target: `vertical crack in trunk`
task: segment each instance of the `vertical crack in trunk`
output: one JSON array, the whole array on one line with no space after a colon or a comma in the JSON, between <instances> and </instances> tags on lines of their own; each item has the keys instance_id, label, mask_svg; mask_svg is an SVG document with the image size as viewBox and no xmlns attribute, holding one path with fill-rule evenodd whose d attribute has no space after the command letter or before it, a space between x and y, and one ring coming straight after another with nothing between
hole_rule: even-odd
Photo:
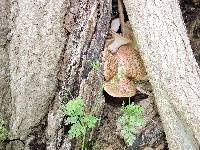
<instances>
[{"instance_id":1,"label":"vertical crack in trunk","mask_svg":"<svg viewBox=\"0 0 200 150\"><path fill-rule=\"evenodd\" d=\"M91 63L94 63L97 59L102 63L101 56L101 52L103 49L105 39L108 31L111 18L112 5L111 0L107 0L105 1L101 0L91 1L84 2L76 0L77 1L71 1L67 12L65 16L65 21L64 25L68 34L68 38L60 60L60 71L58 74L58 90L51 109L48 114L48 124L46 132L47 138L47 149L67 149L71 148L70 143L65 134L64 131L63 115L60 109L62 102L66 103L73 98L77 97L78 95L82 96L84 100L86 105L85 109L89 111L91 110L92 104L97 104L98 110L97 108L95 114L99 115L102 110L102 108L104 101L103 96L100 97L98 96L100 92L102 84L102 71L100 67L99 70L94 70L90 68Z\"/></svg>"}]
</instances>

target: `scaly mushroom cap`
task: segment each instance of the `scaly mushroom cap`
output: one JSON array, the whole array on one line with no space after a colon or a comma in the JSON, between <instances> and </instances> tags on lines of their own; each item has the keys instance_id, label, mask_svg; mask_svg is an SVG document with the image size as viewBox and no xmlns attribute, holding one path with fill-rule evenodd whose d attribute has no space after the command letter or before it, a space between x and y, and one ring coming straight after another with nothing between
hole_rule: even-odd
<instances>
[{"instance_id":1,"label":"scaly mushroom cap","mask_svg":"<svg viewBox=\"0 0 200 150\"><path fill-rule=\"evenodd\" d=\"M142 80L144 78L145 74L145 69L143 65L143 62L139 54L140 53L136 51L138 50L133 49L128 46L125 45L120 47L117 52L118 64L119 66L123 65L124 70L125 74L128 78L138 80Z\"/></svg>"},{"instance_id":2,"label":"scaly mushroom cap","mask_svg":"<svg viewBox=\"0 0 200 150\"><path fill-rule=\"evenodd\" d=\"M110 80L116 75L117 71L117 60L115 55L110 52L109 51L109 50L105 48L103 54L103 59L104 65L103 69L105 81L109 81Z\"/></svg>"},{"instance_id":3,"label":"scaly mushroom cap","mask_svg":"<svg viewBox=\"0 0 200 150\"><path fill-rule=\"evenodd\" d=\"M104 82L104 90L110 95L114 97L130 97L135 95L136 93L136 89L133 83L133 81L124 76L122 79L114 81L113 80L107 81Z\"/></svg>"}]
</instances>

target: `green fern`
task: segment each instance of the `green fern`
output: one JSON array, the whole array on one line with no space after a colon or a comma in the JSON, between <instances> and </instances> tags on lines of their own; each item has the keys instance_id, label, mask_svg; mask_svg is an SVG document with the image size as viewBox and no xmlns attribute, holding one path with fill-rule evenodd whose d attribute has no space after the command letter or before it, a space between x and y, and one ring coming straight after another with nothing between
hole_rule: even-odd
<instances>
[{"instance_id":1,"label":"green fern","mask_svg":"<svg viewBox=\"0 0 200 150\"><path fill-rule=\"evenodd\" d=\"M98 119L94 116L91 114L86 114L84 111L84 104L83 99L79 96L74 99L70 101L63 107L63 111L66 116L65 123L65 125L71 125L71 127L69 131L68 130L68 135L70 139L80 137L82 136L82 150L87 148L83 148L85 147L85 137L87 130L92 128L96 126L95 125Z\"/></svg>"},{"instance_id":2,"label":"green fern","mask_svg":"<svg viewBox=\"0 0 200 150\"><path fill-rule=\"evenodd\" d=\"M130 104L129 102L129 105L126 106L122 105L122 115L118 118L117 122L122 126L121 133L121 134L125 141L128 145L132 145L132 144L136 138L137 130L136 132L135 126L140 126L144 124L144 121L141 115L144 110L141 106L137 105L134 105L134 103Z\"/></svg>"}]
</instances>

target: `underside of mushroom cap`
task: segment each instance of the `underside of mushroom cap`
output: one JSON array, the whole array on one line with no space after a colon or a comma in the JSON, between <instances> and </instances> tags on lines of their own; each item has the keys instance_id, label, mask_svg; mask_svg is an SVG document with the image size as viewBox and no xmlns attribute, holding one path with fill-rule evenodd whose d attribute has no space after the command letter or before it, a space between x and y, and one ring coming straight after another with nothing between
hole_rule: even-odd
<instances>
[{"instance_id":1,"label":"underside of mushroom cap","mask_svg":"<svg viewBox=\"0 0 200 150\"><path fill-rule=\"evenodd\" d=\"M113 78L113 79L109 81L105 81L104 84L104 89L107 93L113 97L130 97L135 95L136 93L136 89L134 85L133 81L124 76L122 79L117 79Z\"/></svg>"}]
</instances>

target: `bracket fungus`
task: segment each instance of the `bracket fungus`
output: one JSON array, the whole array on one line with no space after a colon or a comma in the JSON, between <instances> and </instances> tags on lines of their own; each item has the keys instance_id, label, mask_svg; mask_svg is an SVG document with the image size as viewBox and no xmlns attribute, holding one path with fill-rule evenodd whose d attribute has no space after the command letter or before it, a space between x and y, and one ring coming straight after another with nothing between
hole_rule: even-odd
<instances>
[{"instance_id":1,"label":"bracket fungus","mask_svg":"<svg viewBox=\"0 0 200 150\"><path fill-rule=\"evenodd\" d=\"M113 41L109 40L109 44L106 44L106 46L103 53L104 69L104 90L110 95L114 97L130 97L135 95L136 93L136 88L133 81L136 80L141 80L143 79L145 74L145 70L142 59L141 58L138 51L137 50L133 48L132 43L133 40L124 37L116 33L112 33L113 38L114 40Z\"/></svg>"}]
</instances>

